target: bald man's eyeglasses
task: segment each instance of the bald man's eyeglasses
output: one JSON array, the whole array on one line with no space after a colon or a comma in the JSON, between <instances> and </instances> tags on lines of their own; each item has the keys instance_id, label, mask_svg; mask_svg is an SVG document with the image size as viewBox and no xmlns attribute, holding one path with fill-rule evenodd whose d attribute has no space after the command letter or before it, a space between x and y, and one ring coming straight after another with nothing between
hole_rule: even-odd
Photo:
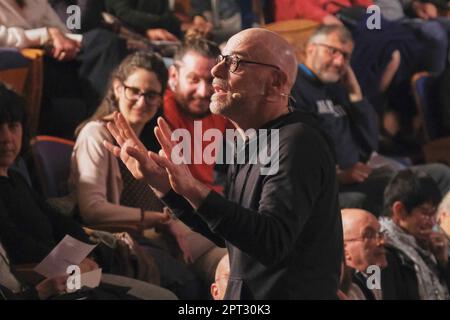
<instances>
[{"instance_id":1,"label":"bald man's eyeglasses","mask_svg":"<svg viewBox=\"0 0 450 320\"><path fill-rule=\"evenodd\" d=\"M251 61L242 59L237 56L233 55L219 55L217 58L217 64L222 63L224 60L226 66L229 71L229 72L234 73L238 70L240 63L254 64L273 68L280 70L280 68L274 65L258 62Z\"/></svg>"},{"instance_id":2,"label":"bald man's eyeglasses","mask_svg":"<svg viewBox=\"0 0 450 320\"><path fill-rule=\"evenodd\" d=\"M362 237L349 239L345 239L345 241L349 242L354 241L366 241L366 242L375 240L380 241L385 239L386 231L387 230L383 230L383 231L378 232L372 231L370 231L364 234Z\"/></svg>"}]
</instances>

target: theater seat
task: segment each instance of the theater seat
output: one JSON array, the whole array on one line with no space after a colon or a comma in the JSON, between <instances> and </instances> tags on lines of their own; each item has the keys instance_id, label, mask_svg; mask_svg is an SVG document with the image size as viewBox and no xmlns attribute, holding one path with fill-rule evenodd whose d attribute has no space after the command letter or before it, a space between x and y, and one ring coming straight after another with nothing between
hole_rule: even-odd
<instances>
[{"instance_id":1,"label":"theater seat","mask_svg":"<svg viewBox=\"0 0 450 320\"><path fill-rule=\"evenodd\" d=\"M74 145L73 141L51 136L37 136L32 143L32 151L37 173L37 177L41 186L43 194L47 198L63 197L69 193L67 181L70 173L70 161L72 152Z\"/></svg>"},{"instance_id":2,"label":"theater seat","mask_svg":"<svg viewBox=\"0 0 450 320\"><path fill-rule=\"evenodd\" d=\"M44 51L37 49L24 49L20 51L16 49L6 48L0 48L0 80L12 87L15 91L24 96L27 102L27 111L30 123L30 132L32 135L36 133L39 119L41 103L43 82L43 59Z\"/></svg>"},{"instance_id":3,"label":"theater seat","mask_svg":"<svg viewBox=\"0 0 450 320\"><path fill-rule=\"evenodd\" d=\"M414 97L418 115L419 115L424 137L425 143L422 148L427 163L438 162L445 163L450 166L450 137L439 137L438 121L436 121L436 111L437 105L435 87L436 80L432 75L427 72L419 72L413 76L411 83L412 90Z\"/></svg>"},{"instance_id":4,"label":"theater seat","mask_svg":"<svg viewBox=\"0 0 450 320\"><path fill-rule=\"evenodd\" d=\"M36 168L36 175L42 190L43 195L48 199L51 198L61 198L69 195L68 180L70 173L71 157L74 145L73 141L51 136L37 136L32 143L32 150L34 161ZM144 231L137 222L122 222L118 223L113 222L109 223L105 223L90 225L89 228L111 232L127 232L131 234L142 234ZM59 203L53 199L52 204Z\"/></svg>"},{"instance_id":5,"label":"theater seat","mask_svg":"<svg viewBox=\"0 0 450 320\"><path fill-rule=\"evenodd\" d=\"M8 85L18 93L23 94L27 77L28 76L30 60L21 55L19 51L15 49L5 48L0 48L0 80Z\"/></svg>"},{"instance_id":6,"label":"theater seat","mask_svg":"<svg viewBox=\"0 0 450 320\"><path fill-rule=\"evenodd\" d=\"M301 19L296 20L290 20L277 22L265 25L265 28L278 34L288 41L294 48L296 54L297 60L300 63L304 62L305 54L306 43L309 38L313 33L321 24L311 20Z\"/></svg>"}]
</instances>

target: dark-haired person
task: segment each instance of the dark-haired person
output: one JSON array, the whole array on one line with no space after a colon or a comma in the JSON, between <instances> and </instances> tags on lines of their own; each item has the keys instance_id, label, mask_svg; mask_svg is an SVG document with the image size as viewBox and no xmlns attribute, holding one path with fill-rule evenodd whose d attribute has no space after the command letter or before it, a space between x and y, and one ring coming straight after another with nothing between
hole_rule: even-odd
<instances>
[{"instance_id":1,"label":"dark-haired person","mask_svg":"<svg viewBox=\"0 0 450 320\"><path fill-rule=\"evenodd\" d=\"M42 282L34 289L25 292L11 271L10 265L37 263L41 262L64 236L68 234L85 243L90 243L89 238L80 225L56 211L34 192L20 174L10 169L20 153L24 154L27 150L28 143L27 124L24 100L16 93L0 83L0 244L1 248L0 267L0 293L5 299L14 298L47 298L53 295L65 293L64 278L60 277ZM109 284L132 288L130 294L143 299L173 299L174 295L169 291L150 284L117 275L102 274L102 282ZM99 268L98 264L89 256L83 260L79 266L83 273ZM127 290L120 289L124 292L123 298L127 295ZM106 266L100 265L105 270Z\"/></svg>"},{"instance_id":2,"label":"dark-haired person","mask_svg":"<svg viewBox=\"0 0 450 320\"><path fill-rule=\"evenodd\" d=\"M436 208L441 199L441 194L434 181L423 172L413 172L409 170L400 172L390 181L385 190L384 203L390 217L380 217L381 228L385 235L385 245L387 250L388 266L382 273L382 280L383 286L391 286L392 299L402 299L449 300L450 270L448 259L448 243L444 234L433 231L436 221Z\"/></svg>"},{"instance_id":3,"label":"dark-haired person","mask_svg":"<svg viewBox=\"0 0 450 320\"><path fill-rule=\"evenodd\" d=\"M106 122L111 120L112 113L119 110L139 137L144 127L154 116L162 104L162 97L167 81L167 70L161 58L155 54L142 52L138 52L128 56L117 68L111 77L110 85L108 91L99 107L91 117L77 127L76 134L77 138L72 158L72 168L71 181L74 185L80 209L80 214L86 222L91 224L123 221L141 223L144 228L150 228L164 221L167 217L161 213L163 207L148 202L150 197L144 203L140 203L142 197L151 190L145 186L134 190L137 194L133 194L133 187L128 181L127 171L122 168L119 162L101 148L102 140L111 138L105 126ZM150 208L153 204L155 207L152 212Z\"/></svg>"},{"instance_id":4,"label":"dark-haired person","mask_svg":"<svg viewBox=\"0 0 450 320\"><path fill-rule=\"evenodd\" d=\"M192 32L192 36L187 36L184 43L175 54L173 63L169 68L169 74L168 87L164 94L163 116L174 130L179 129L187 130L191 137L190 145L191 149L191 161L188 167L194 177L219 192L223 191L220 170L215 170L215 163L207 163L203 160L199 163L194 162L196 149L203 155L204 149L210 142L196 139L195 128L201 125L201 130L197 130L203 136L208 129L218 130L223 134L227 128L234 128L231 122L221 116L212 114L209 108L210 100L213 93L211 69L212 69L220 52L218 47L215 43L203 38L198 34ZM180 244L189 239L190 244L185 247L202 247L209 248L201 256L202 258L194 263L195 268L206 277L205 282L209 284L214 280L214 273L219 260L225 255L226 250L216 247L209 241L197 233L190 232L186 226L178 222L168 225ZM190 256L192 250L186 249L184 255ZM190 260L197 260L195 256Z\"/></svg>"},{"instance_id":5,"label":"dark-haired person","mask_svg":"<svg viewBox=\"0 0 450 320\"><path fill-rule=\"evenodd\" d=\"M169 74L168 87L164 96L163 115L173 130L180 129L187 130L191 137L190 145L191 149L191 156L189 168L194 177L219 192L223 191L221 175L220 170L215 170L215 163L206 163L203 159L199 164L194 161L197 151L203 155L205 148L211 142L196 139L196 130L203 136L206 131L210 129L217 130L224 134L227 128L235 128L230 121L219 115L212 114L209 108L210 100L213 93L211 70L215 64L220 51L217 44L201 37L193 32L192 36L187 36L184 43L175 54L173 63L169 68ZM169 227L182 244L183 239L188 239L192 242L191 247L205 246L209 248L198 262L194 264L199 271L206 276L205 282L209 284L214 280L214 274L219 260L225 255L226 250L217 247L197 233L188 232L183 224L173 222ZM201 130L197 128L201 124Z\"/></svg>"},{"instance_id":6,"label":"dark-haired person","mask_svg":"<svg viewBox=\"0 0 450 320\"><path fill-rule=\"evenodd\" d=\"M215 64L217 57L220 53L220 50L216 44L208 40L194 37L192 38L187 38L185 42L175 55L173 63L169 68L169 74L168 87L164 96L164 117L172 128L174 130L180 128L187 129L191 136L191 160L189 166L191 172L195 178L210 186L217 191L222 191L222 187L216 183L215 178L214 164L208 164L203 161L200 163L195 163L194 158L195 156L194 151L198 149L202 154L209 141L194 141L194 123L201 124L201 136L208 130L213 128L218 130L223 134L227 128L234 128L231 122L225 118L219 115L212 114L209 108L210 100L214 90L212 84L212 79L211 70ZM201 144L201 148L195 148L193 144Z\"/></svg>"},{"instance_id":7,"label":"dark-haired person","mask_svg":"<svg viewBox=\"0 0 450 320\"><path fill-rule=\"evenodd\" d=\"M15 264L24 263L36 263L41 261L66 234L70 235L82 241L89 242L88 238L80 226L69 219L64 218L50 207L32 191L26 182L19 173L9 170L18 156L26 152L29 142L29 138L26 123L25 107L23 99L4 85L0 83L0 216L0 237L4 246L10 254L11 259Z\"/></svg>"}]
</instances>

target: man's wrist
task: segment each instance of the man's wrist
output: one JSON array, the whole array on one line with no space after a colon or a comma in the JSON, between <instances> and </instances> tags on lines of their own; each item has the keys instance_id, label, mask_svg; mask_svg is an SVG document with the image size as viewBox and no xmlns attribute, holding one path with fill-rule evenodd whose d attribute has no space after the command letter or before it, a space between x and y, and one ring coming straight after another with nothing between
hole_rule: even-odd
<instances>
[{"instance_id":1,"label":"man's wrist","mask_svg":"<svg viewBox=\"0 0 450 320\"><path fill-rule=\"evenodd\" d=\"M202 183L196 180L195 181L192 185L190 189L189 187L186 192L182 195L191 205L196 211L201 205L208 195L211 190L211 189Z\"/></svg>"},{"instance_id":2,"label":"man's wrist","mask_svg":"<svg viewBox=\"0 0 450 320\"><path fill-rule=\"evenodd\" d=\"M52 27L48 27L47 30L50 40L54 40L52 39L59 37L57 36L61 36L61 31L60 33L59 29Z\"/></svg>"},{"instance_id":3,"label":"man's wrist","mask_svg":"<svg viewBox=\"0 0 450 320\"><path fill-rule=\"evenodd\" d=\"M361 93L356 93L354 94L349 94L349 98L352 103L356 103L362 101L363 99L363 97Z\"/></svg>"},{"instance_id":4,"label":"man's wrist","mask_svg":"<svg viewBox=\"0 0 450 320\"><path fill-rule=\"evenodd\" d=\"M161 188L160 190L155 188L150 185L149 185L150 187L158 198L161 199L165 197L172 189L171 189L170 185L166 188Z\"/></svg>"}]
</instances>

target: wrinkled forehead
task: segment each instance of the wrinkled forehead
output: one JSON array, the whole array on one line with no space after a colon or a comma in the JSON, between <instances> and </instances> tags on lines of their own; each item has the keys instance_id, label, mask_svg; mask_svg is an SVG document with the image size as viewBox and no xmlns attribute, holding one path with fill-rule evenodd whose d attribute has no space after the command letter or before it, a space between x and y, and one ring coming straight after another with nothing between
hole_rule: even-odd
<instances>
[{"instance_id":1,"label":"wrinkled forehead","mask_svg":"<svg viewBox=\"0 0 450 320\"><path fill-rule=\"evenodd\" d=\"M381 227L379 222L378 221L374 216L366 215L360 220L359 221L358 228L361 233L364 233L368 231L372 231L379 232Z\"/></svg>"},{"instance_id":2,"label":"wrinkled forehead","mask_svg":"<svg viewBox=\"0 0 450 320\"><path fill-rule=\"evenodd\" d=\"M349 53L352 53L354 46L354 44L352 40L347 39L343 39L337 32L334 32L325 37L324 42L327 44L331 45Z\"/></svg>"},{"instance_id":3,"label":"wrinkled forehead","mask_svg":"<svg viewBox=\"0 0 450 320\"><path fill-rule=\"evenodd\" d=\"M297 71L297 62L295 57L295 53L291 45L279 35L269 30L257 28L243 30L242 31L230 38L223 51L223 55L236 55L243 59L277 66L287 77L286 86L290 88L293 84L295 80Z\"/></svg>"},{"instance_id":4,"label":"wrinkled forehead","mask_svg":"<svg viewBox=\"0 0 450 320\"><path fill-rule=\"evenodd\" d=\"M371 229L377 232L380 230L380 225L376 217L369 213L362 210L356 210L348 212L344 215L343 223L344 229L344 233L348 235L359 235L365 231Z\"/></svg>"}]
</instances>

